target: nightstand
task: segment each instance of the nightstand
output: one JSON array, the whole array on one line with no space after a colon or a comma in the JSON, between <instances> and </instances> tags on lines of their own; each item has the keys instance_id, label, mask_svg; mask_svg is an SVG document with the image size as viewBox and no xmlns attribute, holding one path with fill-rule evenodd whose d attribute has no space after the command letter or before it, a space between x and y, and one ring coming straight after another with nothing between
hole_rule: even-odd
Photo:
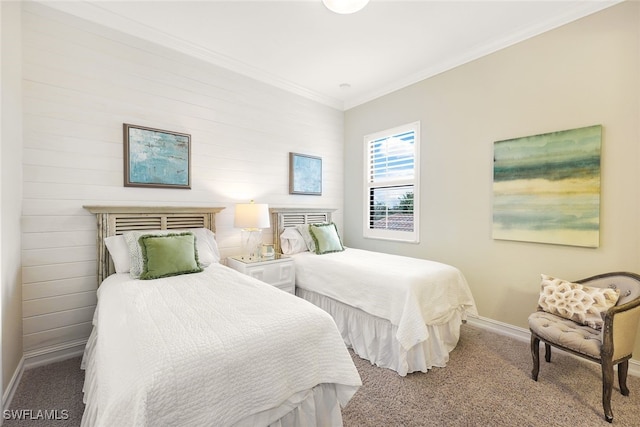
<instances>
[{"instance_id":1,"label":"nightstand","mask_svg":"<svg viewBox=\"0 0 640 427\"><path fill-rule=\"evenodd\" d=\"M232 256L227 258L227 265L232 268L242 273L250 276L274 286L286 292L295 294L295 267L294 269L293 259L277 254L271 258L249 258L246 256Z\"/></svg>"}]
</instances>

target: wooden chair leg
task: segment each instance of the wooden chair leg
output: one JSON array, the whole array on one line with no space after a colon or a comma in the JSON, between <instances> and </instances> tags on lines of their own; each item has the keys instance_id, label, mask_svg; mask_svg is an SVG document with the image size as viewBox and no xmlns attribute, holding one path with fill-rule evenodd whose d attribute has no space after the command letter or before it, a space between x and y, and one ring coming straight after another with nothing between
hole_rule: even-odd
<instances>
[{"instance_id":1,"label":"wooden chair leg","mask_svg":"<svg viewBox=\"0 0 640 427\"><path fill-rule=\"evenodd\" d=\"M540 339L532 333L531 336L531 351L533 362L532 374L531 374L534 381L538 381L539 367L540 362L539 359L539 349Z\"/></svg>"},{"instance_id":2,"label":"wooden chair leg","mask_svg":"<svg viewBox=\"0 0 640 427\"><path fill-rule=\"evenodd\" d=\"M551 347L549 344L545 343L545 359L547 363L550 363L551 359Z\"/></svg>"},{"instance_id":3,"label":"wooden chair leg","mask_svg":"<svg viewBox=\"0 0 640 427\"><path fill-rule=\"evenodd\" d=\"M603 385L602 402L606 421L610 423L613 421L613 415L611 407L611 399L613 384L613 377L614 373L612 360L604 358L601 361L602 369Z\"/></svg>"},{"instance_id":4,"label":"wooden chair leg","mask_svg":"<svg viewBox=\"0 0 640 427\"><path fill-rule=\"evenodd\" d=\"M618 365L618 377L621 394L625 396L629 396L629 390L627 386L626 381L628 372L629 360L622 361Z\"/></svg>"}]
</instances>

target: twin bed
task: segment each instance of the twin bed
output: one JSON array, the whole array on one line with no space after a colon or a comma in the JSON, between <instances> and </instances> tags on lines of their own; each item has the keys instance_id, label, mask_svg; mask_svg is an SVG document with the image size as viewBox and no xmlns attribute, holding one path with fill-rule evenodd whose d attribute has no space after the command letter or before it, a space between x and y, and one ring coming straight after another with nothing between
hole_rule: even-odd
<instances>
[{"instance_id":1,"label":"twin bed","mask_svg":"<svg viewBox=\"0 0 640 427\"><path fill-rule=\"evenodd\" d=\"M467 313L476 313L474 301L463 275L455 268L441 263L351 249L319 255L305 250L296 233L310 224L331 224L331 210L272 209L275 250L283 252L282 241L295 262L297 297L222 265L214 237L216 213L223 208L175 208L86 206L98 219L98 302L93 321L94 327L85 350L84 426L137 425L204 425L255 426L342 425L341 411L362 383L346 347L379 366L395 370L399 375L446 366L449 354L459 340L460 326ZM173 252L186 244L190 256Z\"/></svg>"},{"instance_id":2,"label":"twin bed","mask_svg":"<svg viewBox=\"0 0 640 427\"><path fill-rule=\"evenodd\" d=\"M318 255L304 245L309 238L297 233L312 224L331 223L333 209L300 209L283 208L271 210L276 251L287 253L294 261L296 272L296 294L331 314L339 329L346 345L361 357L378 366L391 369L403 376L412 372L426 372L433 367L445 367L449 359L449 354L459 340L461 324L468 314L477 315L474 299L463 274L456 268L449 265L426 260L367 251L351 248Z\"/></svg>"},{"instance_id":3,"label":"twin bed","mask_svg":"<svg viewBox=\"0 0 640 427\"><path fill-rule=\"evenodd\" d=\"M177 425L262 426L341 425L341 410L361 384L358 373L333 321L327 313L303 300L220 264L213 233L215 229L214 214L222 209L111 207L87 206L98 218L98 302L93 321L94 327L86 347L83 362L85 373L83 426L144 426ZM192 253L197 246L198 258L175 268L172 260L185 257L170 252L186 241ZM139 257L129 244L137 241L144 247L142 271L138 267ZM160 277L147 280L131 277L135 269L141 277L150 272ZM168 251L170 261L161 259L161 250Z\"/></svg>"}]
</instances>

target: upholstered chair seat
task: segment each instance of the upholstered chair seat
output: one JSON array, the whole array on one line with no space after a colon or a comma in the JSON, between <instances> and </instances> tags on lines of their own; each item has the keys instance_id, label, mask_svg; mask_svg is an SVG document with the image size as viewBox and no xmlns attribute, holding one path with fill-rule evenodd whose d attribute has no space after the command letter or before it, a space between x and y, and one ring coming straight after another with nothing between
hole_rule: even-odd
<instances>
[{"instance_id":1,"label":"upholstered chair seat","mask_svg":"<svg viewBox=\"0 0 640 427\"><path fill-rule=\"evenodd\" d=\"M593 358L600 358L602 342L601 332L590 327L577 324L576 322L543 311L539 311L532 314L529 318L529 327L539 336L542 341L556 343L563 347L571 349L577 352Z\"/></svg>"},{"instance_id":2,"label":"upholstered chair seat","mask_svg":"<svg viewBox=\"0 0 640 427\"><path fill-rule=\"evenodd\" d=\"M630 393L626 383L629 361L631 357L640 318L640 276L633 273L618 272L604 274L572 282L561 281L560 287L545 289L545 279L553 279L543 276L543 283L538 310L530 315L528 321L531 334L531 350L533 361L532 378L537 382L539 371L539 348L541 340L545 345L545 361L551 362L551 346L601 364L603 380L602 399L606 421L612 422L611 396L613 387L614 366L618 364L618 377L621 394L626 396ZM595 307L599 298L612 304L611 295L616 297L615 305L600 307L601 313ZM567 301L563 300L563 292L570 295ZM578 312L586 306L587 315ZM559 279L554 278L556 286Z\"/></svg>"}]
</instances>

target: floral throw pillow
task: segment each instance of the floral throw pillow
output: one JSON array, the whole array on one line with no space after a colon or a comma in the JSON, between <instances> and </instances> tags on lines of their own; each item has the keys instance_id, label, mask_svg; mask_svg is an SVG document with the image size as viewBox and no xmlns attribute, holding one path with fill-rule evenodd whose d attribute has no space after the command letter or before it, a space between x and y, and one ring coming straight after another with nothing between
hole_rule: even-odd
<instances>
[{"instance_id":1,"label":"floral throw pillow","mask_svg":"<svg viewBox=\"0 0 640 427\"><path fill-rule=\"evenodd\" d=\"M620 293L618 289L591 287L556 278L542 274L541 289L538 304L545 311L574 321L598 330L602 329L603 321L601 314L617 304Z\"/></svg>"}]
</instances>

